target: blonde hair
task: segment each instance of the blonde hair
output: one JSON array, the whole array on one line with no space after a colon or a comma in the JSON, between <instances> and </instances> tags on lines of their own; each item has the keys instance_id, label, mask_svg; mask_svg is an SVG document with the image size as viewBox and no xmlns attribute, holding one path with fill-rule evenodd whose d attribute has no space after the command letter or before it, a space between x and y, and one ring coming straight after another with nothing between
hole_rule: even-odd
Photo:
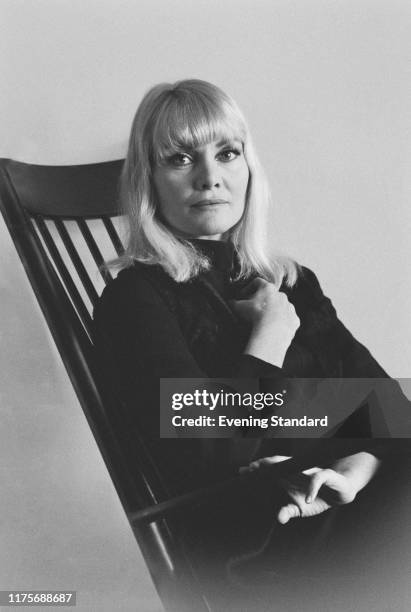
<instances>
[{"instance_id":1,"label":"blonde hair","mask_svg":"<svg viewBox=\"0 0 411 612\"><path fill-rule=\"evenodd\" d=\"M294 261L284 257L269 256L266 230L270 196L267 181L258 160L244 116L233 99L215 85L198 79L189 79L170 84L164 83L154 86L146 93L137 110L132 126L127 154L120 182L120 195L123 210L128 220L128 231L127 244L124 254L114 262L119 267L127 267L138 261L151 265L158 264L177 282L187 281L210 267L209 260L197 250L191 241L176 235L160 218L152 182L153 167L172 152L187 147L195 148L221 138L242 140L245 159L250 173L243 217L237 225L229 231L227 240L231 241L237 254L239 263L239 277L245 278L255 273L278 286L284 279L289 286L294 285L297 275L297 267Z\"/></svg>"}]
</instances>

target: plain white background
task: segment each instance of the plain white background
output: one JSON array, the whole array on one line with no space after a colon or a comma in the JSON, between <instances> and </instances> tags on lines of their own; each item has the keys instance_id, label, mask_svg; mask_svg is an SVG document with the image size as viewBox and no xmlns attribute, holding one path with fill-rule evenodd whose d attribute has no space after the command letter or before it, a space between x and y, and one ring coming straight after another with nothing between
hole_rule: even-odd
<instances>
[{"instance_id":1,"label":"plain white background","mask_svg":"<svg viewBox=\"0 0 411 612\"><path fill-rule=\"evenodd\" d=\"M72 164L124 157L130 123L141 96L154 83L192 77L209 80L224 88L238 101L248 119L273 191L275 205L270 222L273 243L316 271L326 293L331 297L342 320L393 377L409 377L411 358L411 295L409 275L411 216L411 103L411 4L405 0L174 0L1 0L0 60L1 64L0 155L34 163ZM137 591L144 611L158 610L158 604L115 495L5 229L0 223L1 356L2 466L8 494L1 510L3 516L0 588L78 588L88 610L94 597L100 609L129 609Z\"/></svg>"}]
</instances>

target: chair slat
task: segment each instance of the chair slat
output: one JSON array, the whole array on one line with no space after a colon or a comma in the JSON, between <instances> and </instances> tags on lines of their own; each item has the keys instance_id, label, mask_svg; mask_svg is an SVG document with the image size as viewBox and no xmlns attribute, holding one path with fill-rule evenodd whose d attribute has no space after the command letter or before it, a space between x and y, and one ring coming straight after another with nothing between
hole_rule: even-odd
<instances>
[{"instance_id":1,"label":"chair slat","mask_svg":"<svg viewBox=\"0 0 411 612\"><path fill-rule=\"evenodd\" d=\"M63 222L59 220L54 220L54 223L73 264L80 279L92 304L95 305L98 299L98 294L79 255L69 234Z\"/></svg>"},{"instance_id":2,"label":"chair slat","mask_svg":"<svg viewBox=\"0 0 411 612\"><path fill-rule=\"evenodd\" d=\"M33 217L33 221L37 227L39 232L42 237L49 252L71 299L89 336L91 337L92 327L92 320L89 312L65 264L58 250L47 226L42 217L37 215Z\"/></svg>"},{"instance_id":3,"label":"chair slat","mask_svg":"<svg viewBox=\"0 0 411 612\"><path fill-rule=\"evenodd\" d=\"M112 221L110 217L104 216L103 215L102 220L104 225L110 238L113 245L116 251L119 256L123 254L124 250L122 243Z\"/></svg>"},{"instance_id":4,"label":"chair slat","mask_svg":"<svg viewBox=\"0 0 411 612\"><path fill-rule=\"evenodd\" d=\"M104 259L98 246L85 220L81 219L76 221L80 230L100 273L104 281L107 283L112 279L112 276L105 266Z\"/></svg>"}]
</instances>

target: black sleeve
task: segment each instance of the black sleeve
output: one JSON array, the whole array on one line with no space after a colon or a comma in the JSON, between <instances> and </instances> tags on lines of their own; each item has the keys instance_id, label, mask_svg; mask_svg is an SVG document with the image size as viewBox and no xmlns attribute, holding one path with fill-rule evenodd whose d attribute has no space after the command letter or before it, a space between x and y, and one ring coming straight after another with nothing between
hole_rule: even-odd
<instances>
[{"instance_id":1,"label":"black sleeve","mask_svg":"<svg viewBox=\"0 0 411 612\"><path fill-rule=\"evenodd\" d=\"M105 290L94 312L95 336L98 343L102 341L114 351L114 355L125 365L126 370L131 369L135 376L166 377L184 377L203 378L205 374L191 356L183 337L176 318L154 287L141 275L134 275L130 270L118 276Z\"/></svg>"},{"instance_id":2,"label":"black sleeve","mask_svg":"<svg viewBox=\"0 0 411 612\"><path fill-rule=\"evenodd\" d=\"M410 402L403 393L398 382L392 379L374 358L366 347L358 341L354 337L338 318L332 303L323 293L317 278L311 270L303 268L302 273L312 307L309 324L327 339L325 343L335 355L339 364L339 377L346 379L353 379L353 385L356 379L369 379L370 393L363 407L360 407L359 414L352 420L352 424L359 425L359 419L364 421L364 410L368 409L372 412L371 419L380 429L378 436L382 436L385 428L386 433L385 437L392 440L376 440L372 442L373 454L386 457L388 448L390 454L403 454L405 449L409 448L408 442L405 438L411 434L411 417ZM342 437L348 437L347 432L343 429L338 433ZM323 352L328 356L332 353ZM403 438L395 440L391 438Z\"/></svg>"},{"instance_id":3,"label":"black sleeve","mask_svg":"<svg viewBox=\"0 0 411 612\"><path fill-rule=\"evenodd\" d=\"M330 299L323 294L320 284L314 272L304 267L301 272L311 300L313 310L308 324L312 327L314 332L329 333L329 338L334 344L334 349L337 353L342 367L339 374L343 378L388 378L389 376L371 354L366 347L358 341L354 337L338 318L336 311Z\"/></svg>"}]
</instances>

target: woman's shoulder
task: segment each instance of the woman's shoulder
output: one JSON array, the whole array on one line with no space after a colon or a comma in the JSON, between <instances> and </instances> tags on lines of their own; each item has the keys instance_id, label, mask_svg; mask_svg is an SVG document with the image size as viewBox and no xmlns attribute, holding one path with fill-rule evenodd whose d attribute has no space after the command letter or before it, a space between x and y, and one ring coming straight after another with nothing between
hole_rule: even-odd
<instances>
[{"instance_id":1,"label":"woman's shoulder","mask_svg":"<svg viewBox=\"0 0 411 612\"><path fill-rule=\"evenodd\" d=\"M171 280L159 266L145 264L135 261L132 265L119 271L116 277L111 280L106 286L100 296L95 309L95 313L108 308L119 308L123 307L132 308L138 303L148 302L153 304L160 299L161 287L168 285Z\"/></svg>"},{"instance_id":2,"label":"woman's shoulder","mask_svg":"<svg viewBox=\"0 0 411 612\"><path fill-rule=\"evenodd\" d=\"M324 299L324 295L319 281L316 274L308 267L298 264L297 267L297 277L295 282L290 288L284 281L280 289L285 292L289 298L296 297L309 299L316 301Z\"/></svg>"},{"instance_id":3,"label":"woman's shoulder","mask_svg":"<svg viewBox=\"0 0 411 612\"><path fill-rule=\"evenodd\" d=\"M289 300L294 306L299 317L306 322L310 322L319 325L321 320L321 325L328 325L336 320L336 311L330 299L324 295L319 281L316 274L310 268L300 265L298 267L298 275L295 284L291 287L284 286L280 289L285 292Z\"/></svg>"}]
</instances>

